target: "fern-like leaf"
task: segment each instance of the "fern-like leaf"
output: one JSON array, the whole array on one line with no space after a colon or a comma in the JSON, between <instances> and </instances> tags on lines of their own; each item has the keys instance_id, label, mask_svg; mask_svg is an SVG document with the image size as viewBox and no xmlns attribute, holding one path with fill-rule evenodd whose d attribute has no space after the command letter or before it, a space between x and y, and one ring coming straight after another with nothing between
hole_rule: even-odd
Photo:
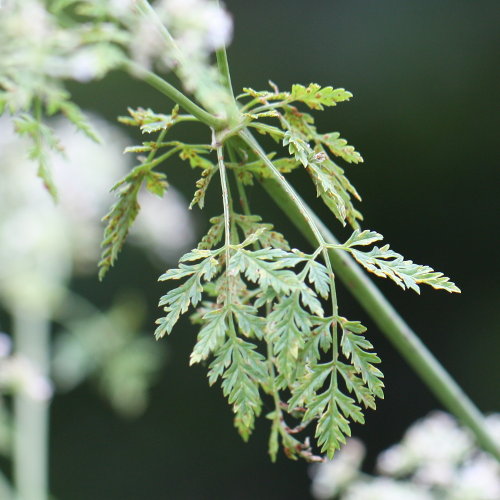
<instances>
[{"instance_id":1,"label":"fern-like leaf","mask_svg":"<svg viewBox=\"0 0 500 500\"><path fill-rule=\"evenodd\" d=\"M396 252L390 249L389 245L385 245L380 248L376 246L369 251L361 251L353 247L368 245L373 242L381 240L382 236L377 233L370 231L365 231L362 233L354 233L345 245L345 249L351 253L355 259L369 271L380 277L387 277L404 289L409 288L420 294L419 284L426 284L436 289L442 289L447 291L460 293L460 289L444 275L440 272L435 271L429 266L415 264L410 260L405 260L403 256Z\"/></svg>"},{"instance_id":2,"label":"fern-like leaf","mask_svg":"<svg viewBox=\"0 0 500 500\"><path fill-rule=\"evenodd\" d=\"M233 410L235 414L235 425L244 440L247 441L254 427L255 417L261 413L262 401L259 392L259 387L267 379L267 372L263 356L256 351L256 346L237 338L229 339L231 343L231 358L229 367L224 372L222 386L224 395L228 398L228 402L233 405Z\"/></svg>"},{"instance_id":3,"label":"fern-like leaf","mask_svg":"<svg viewBox=\"0 0 500 500\"><path fill-rule=\"evenodd\" d=\"M108 271L114 264L125 242L130 229L136 218L140 208L137 198L141 187L145 184L147 189L152 193L161 197L164 193L168 186L165 174L153 171L145 165L141 165L136 167L123 179L113 186L112 191L117 193L118 197L118 201L114 204L109 212L102 220L107 223L101 245L103 248L99 265L99 279L102 280Z\"/></svg>"},{"instance_id":4,"label":"fern-like leaf","mask_svg":"<svg viewBox=\"0 0 500 500\"><path fill-rule=\"evenodd\" d=\"M252 215L243 215L234 213L233 216L233 222L240 227L245 238L246 238L260 230L259 243L262 247L276 248L281 249L286 251L290 250L289 244L281 233L273 231L273 225L266 223L262 223L262 220L260 216Z\"/></svg>"},{"instance_id":5,"label":"fern-like leaf","mask_svg":"<svg viewBox=\"0 0 500 500\"><path fill-rule=\"evenodd\" d=\"M367 329L358 322L348 321L341 317L342 336L341 345L344 355L351 360L352 364L372 393L379 398L383 398L383 389L384 385L382 381L383 375L381 371L373 365L380 363L380 358L372 351L373 347L371 343L362 335Z\"/></svg>"},{"instance_id":6,"label":"fern-like leaf","mask_svg":"<svg viewBox=\"0 0 500 500\"><path fill-rule=\"evenodd\" d=\"M38 165L37 175L42 180L44 185L55 201L57 198L57 189L53 181L49 159L49 151L52 150L61 153L63 149L55 135L52 129L47 126L38 119L28 113L21 113L14 120L15 131L20 135L24 135L28 137L32 143L32 147L28 151L28 155L30 159L35 161Z\"/></svg>"},{"instance_id":7,"label":"fern-like leaf","mask_svg":"<svg viewBox=\"0 0 500 500\"><path fill-rule=\"evenodd\" d=\"M180 315L185 313L191 305L196 306L201 300L203 290L202 281L207 282L212 280L219 271L219 267L217 257L220 251L200 250L194 250L185 256L183 261L195 261L201 259L200 261L193 264L185 264L181 262L179 268L169 270L159 278L160 281L177 280L190 276L182 285L170 291L160 299L160 306L163 306L167 316L156 321L158 326L155 332L156 338L160 338L171 332L173 327L179 319Z\"/></svg>"},{"instance_id":8,"label":"fern-like leaf","mask_svg":"<svg viewBox=\"0 0 500 500\"><path fill-rule=\"evenodd\" d=\"M190 356L190 365L194 364L206 359L214 350L222 344L225 338L227 329L227 322L228 308L222 308L207 312L202 319L204 323L198 335L198 340Z\"/></svg>"},{"instance_id":9,"label":"fern-like leaf","mask_svg":"<svg viewBox=\"0 0 500 500\"><path fill-rule=\"evenodd\" d=\"M280 300L268 318L268 336L273 346L273 351L276 356L277 367L280 373L288 383L292 383L294 373L299 355L304 346L306 334L311 328L311 324L310 313L305 310L300 303L300 296L299 292L295 292L290 295Z\"/></svg>"},{"instance_id":10,"label":"fern-like leaf","mask_svg":"<svg viewBox=\"0 0 500 500\"><path fill-rule=\"evenodd\" d=\"M335 89L330 86L322 88L319 84L311 83L306 87L299 84L292 85L292 91L290 95L289 101L298 101L302 102L312 109L323 110L325 106L335 106L337 103L349 100L352 96L351 93L342 88Z\"/></svg>"},{"instance_id":11,"label":"fern-like leaf","mask_svg":"<svg viewBox=\"0 0 500 500\"><path fill-rule=\"evenodd\" d=\"M336 132L331 132L333 133L324 134L320 136L316 136L319 140L322 143L336 156L340 157L344 160L349 163L362 163L363 159L361 155L356 151L354 147L348 144L346 140L340 137L340 133Z\"/></svg>"}]
</instances>

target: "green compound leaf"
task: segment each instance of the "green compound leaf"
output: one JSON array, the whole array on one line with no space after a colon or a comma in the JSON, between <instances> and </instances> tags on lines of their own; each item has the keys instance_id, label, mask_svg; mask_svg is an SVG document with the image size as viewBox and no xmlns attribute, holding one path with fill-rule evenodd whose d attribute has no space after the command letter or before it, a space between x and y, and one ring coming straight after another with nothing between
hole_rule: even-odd
<instances>
[{"instance_id":1,"label":"green compound leaf","mask_svg":"<svg viewBox=\"0 0 500 500\"><path fill-rule=\"evenodd\" d=\"M286 251L290 250L289 244L281 233L273 231L273 224L263 223L261 217L256 215L244 215L233 213L233 222L238 225L241 229L245 239L255 233L260 232L259 237L259 244L263 247L278 248Z\"/></svg>"},{"instance_id":2,"label":"green compound leaf","mask_svg":"<svg viewBox=\"0 0 500 500\"><path fill-rule=\"evenodd\" d=\"M283 146L288 146L288 150L291 155L295 157L295 159L305 167L309 166L310 159L313 153L308 143L304 140L297 134L290 130L287 130L283 138Z\"/></svg>"},{"instance_id":3,"label":"green compound leaf","mask_svg":"<svg viewBox=\"0 0 500 500\"><path fill-rule=\"evenodd\" d=\"M168 271L159 278L160 281L177 280L190 276L182 285L170 291L160 299L159 306L164 306L164 310L167 314L164 318L160 318L157 322L158 326L155 332L156 338L161 338L166 334L170 334L180 315L185 313L191 305L196 306L201 300L203 290L202 281L208 282L212 280L219 271L219 266L217 258L220 251L198 250L194 250L183 257L183 261L194 261L201 259L198 263L188 265L181 263L177 269L172 269Z\"/></svg>"},{"instance_id":4,"label":"green compound leaf","mask_svg":"<svg viewBox=\"0 0 500 500\"><path fill-rule=\"evenodd\" d=\"M358 322L353 322L345 320L345 318L340 318L340 322L342 329L342 336L341 343L342 351L346 358L350 359L354 367L372 393L379 398L383 398L383 389L384 385L382 381L383 375L381 371L373 365L380 363L380 359L375 353L371 352L373 348L372 344L362 335L367 329Z\"/></svg>"},{"instance_id":5,"label":"green compound leaf","mask_svg":"<svg viewBox=\"0 0 500 500\"><path fill-rule=\"evenodd\" d=\"M179 143L178 147L180 150L179 157L183 160L188 162L192 168L202 168L201 178L197 180L196 185L197 189L189 206L190 210L197 204L201 210L204 208L205 196L211 180L213 176L218 170L216 166L209 159L204 156L210 153L210 150L205 146L194 145Z\"/></svg>"},{"instance_id":6,"label":"green compound leaf","mask_svg":"<svg viewBox=\"0 0 500 500\"><path fill-rule=\"evenodd\" d=\"M112 191L118 193L118 200L103 219L107 223L101 245L103 249L99 265L99 279L102 280L108 271L114 264L125 242L130 229L139 212L140 207L137 198L141 187L145 184L147 189L152 193L161 197L164 193L168 186L165 174L153 171L147 163L136 167L123 179L113 186Z\"/></svg>"},{"instance_id":7,"label":"green compound leaf","mask_svg":"<svg viewBox=\"0 0 500 500\"><path fill-rule=\"evenodd\" d=\"M296 367L299 354L303 349L307 332L311 330L311 324L310 313L303 308L300 302L300 293L297 291L279 301L272 312L268 317L268 337L273 346L273 352L276 357L276 364L279 372L289 384L293 382L293 377Z\"/></svg>"},{"instance_id":8,"label":"green compound leaf","mask_svg":"<svg viewBox=\"0 0 500 500\"><path fill-rule=\"evenodd\" d=\"M317 189L317 193L342 224L348 222L355 228L359 227L357 220L361 220L362 216L354 207L351 200L351 195L360 201L360 196L344 175L344 171L334 163L319 145L314 151L306 140L310 134L303 135L302 132L293 129L286 131L283 140L283 146L288 146L288 150L295 160L303 165L310 175ZM348 161L353 161L354 156ZM314 132L313 137L317 137Z\"/></svg>"},{"instance_id":9,"label":"green compound leaf","mask_svg":"<svg viewBox=\"0 0 500 500\"><path fill-rule=\"evenodd\" d=\"M334 394L338 407L342 412L345 418L364 425L365 421L364 416L361 409L352 398L348 396L343 393L337 388Z\"/></svg>"},{"instance_id":10,"label":"green compound leaf","mask_svg":"<svg viewBox=\"0 0 500 500\"><path fill-rule=\"evenodd\" d=\"M278 294L288 294L294 289L300 288L300 282L296 274L287 269L283 269L283 263L280 262L280 258L285 256L286 252L280 249L267 249L252 251L240 247L232 256L230 264L227 272L234 275L241 273L250 281L259 285L264 292L270 287Z\"/></svg>"},{"instance_id":11,"label":"green compound leaf","mask_svg":"<svg viewBox=\"0 0 500 500\"><path fill-rule=\"evenodd\" d=\"M355 232L345 244L344 249L351 253L355 259L369 271L380 277L386 277L390 279L403 289L409 288L420 294L419 284L425 284L437 289L441 289L451 292L460 293L460 289L447 277L440 272L434 271L431 267L422 265L415 264L410 260L404 260L403 256L390 249L389 245L385 245L380 248L376 246L369 251L360 251L353 247L358 246L363 246L382 239L380 234L370 231L364 231L361 233Z\"/></svg>"},{"instance_id":12,"label":"green compound leaf","mask_svg":"<svg viewBox=\"0 0 500 500\"><path fill-rule=\"evenodd\" d=\"M313 109L321 110L326 106L332 106L353 96L346 89L323 88L315 83L308 86L294 85L291 92L279 92L274 85L274 92L258 92L248 88L241 97L250 97L254 98L245 107L250 109L280 111L272 115L278 118L282 130L269 124L256 121L251 122L250 126L256 128L259 133L268 134L277 141L281 138L283 144L295 160L306 168L316 186L318 195L343 224L347 222L356 230L359 226L358 220L362 220L362 214L353 206L352 197L360 201L360 196L346 177L343 170L328 156L327 151L349 163L362 163L364 158L337 132L319 134L316 129L312 115L300 111L290 103L302 103ZM249 113L249 118L257 120L257 114Z\"/></svg>"},{"instance_id":13,"label":"green compound leaf","mask_svg":"<svg viewBox=\"0 0 500 500\"><path fill-rule=\"evenodd\" d=\"M202 318L204 325L201 329L198 335L198 339L192 352L190 358L190 365L194 364L206 359L214 350L222 344L225 338L227 329L226 323L228 312L228 308L222 308L207 312Z\"/></svg>"},{"instance_id":14,"label":"green compound leaf","mask_svg":"<svg viewBox=\"0 0 500 500\"><path fill-rule=\"evenodd\" d=\"M233 169L237 177L242 181L244 185L253 185L253 177L255 176L259 178L270 178L271 176L267 165L262 160L258 160L242 164L228 164L229 168ZM300 166L300 162L299 162L293 158L288 157L273 159L277 154L271 152L268 156L277 170L284 174L286 174L291 172Z\"/></svg>"},{"instance_id":15,"label":"green compound leaf","mask_svg":"<svg viewBox=\"0 0 500 500\"><path fill-rule=\"evenodd\" d=\"M153 194L161 198L164 194L168 187L168 184L166 180L166 175L162 173L153 171L149 171L145 177L146 183L146 189Z\"/></svg>"},{"instance_id":16,"label":"green compound leaf","mask_svg":"<svg viewBox=\"0 0 500 500\"><path fill-rule=\"evenodd\" d=\"M108 271L114 264L124 244L130 228L135 220L140 209L137 199L138 193L147 175L148 171L137 167L111 189L118 193L118 200L112 207L110 211L103 219L107 224L101 245L103 248L101 259L98 265L99 269L99 279L102 280Z\"/></svg>"},{"instance_id":17,"label":"green compound leaf","mask_svg":"<svg viewBox=\"0 0 500 500\"><path fill-rule=\"evenodd\" d=\"M344 245L345 247L360 246L367 246L372 244L383 239L382 235L374 231L366 230L355 230L349 238Z\"/></svg>"},{"instance_id":18,"label":"green compound leaf","mask_svg":"<svg viewBox=\"0 0 500 500\"><path fill-rule=\"evenodd\" d=\"M201 326L191 357L191 363L198 363L212 357L207 374L211 385L221 378L223 391L233 408L236 426L244 439L248 439L265 398L269 398L275 407L266 417L271 420L270 455L275 459L280 441L286 456L314 461L318 459L307 438L302 441L294 436L313 426L317 446L330 458L351 433L350 423L365 423L364 409L375 409L377 397L383 398L383 375L377 366L381 361L364 335L365 329L361 324L336 315L336 301L332 284L333 274L317 257L329 247L325 243L311 255L290 248L283 235L254 215L234 213L234 198L227 197L224 216L212 217L210 229L199 245L199 249L182 258L182 262L194 262L189 267L182 263L174 276L185 280L180 287L167 293L163 300L167 316L159 321L164 333L169 333L176 321L190 306L197 307L192 319ZM370 261L371 250L364 249L383 239L379 233L359 229L360 213L353 207L353 200L361 198L332 157L337 157L349 163L361 163L364 159L337 132L318 134L313 117L292 106L292 102L302 103L313 109L321 109L350 98L344 89L294 86L291 92L257 92L247 88L244 96L252 100L242 107L246 124L282 143L290 152L291 158L276 158L274 152L266 156L281 173L287 173L301 165L307 170L316 187L318 195L343 224L348 222L355 230L345 244L333 246L355 254L366 255L365 260L381 273L381 265ZM271 176L269 163L254 155L236 140L227 148L238 156L223 165L233 172L240 186L251 185L255 178ZM220 168L208 159L209 149L199 145L179 146L180 156L211 178ZM212 279L205 280L193 269L211 256L214 260ZM446 279L438 273L433 276L414 275L419 282ZM277 118L280 127L256 121ZM399 280L409 286L406 280L396 274ZM390 266L391 257L382 262ZM224 240L224 246L212 250Z\"/></svg>"},{"instance_id":19,"label":"green compound leaf","mask_svg":"<svg viewBox=\"0 0 500 500\"><path fill-rule=\"evenodd\" d=\"M292 102L302 102L312 109L319 110L323 110L325 106L334 106L338 103L348 100L352 97L351 93L342 88L335 89L330 86L322 88L319 84L311 83L306 87L299 84L292 85L292 92L280 92L275 88L275 92L265 91L259 91L249 88L243 88L244 93L237 98L247 97L251 97L260 104L269 101L283 101L283 104L288 104Z\"/></svg>"},{"instance_id":20,"label":"green compound leaf","mask_svg":"<svg viewBox=\"0 0 500 500\"><path fill-rule=\"evenodd\" d=\"M336 156L340 157L348 163L361 163L364 161L361 155L357 152L353 146L349 145L345 139L341 138L339 132L334 132L315 137L323 144Z\"/></svg>"},{"instance_id":21,"label":"green compound leaf","mask_svg":"<svg viewBox=\"0 0 500 500\"><path fill-rule=\"evenodd\" d=\"M319 84L311 83L306 88L305 86L298 84L293 85L289 100L290 102L294 101L298 101L302 102L312 109L323 110L325 106L334 106L338 103L348 100L352 97L351 93L342 88L335 89L330 86L322 88Z\"/></svg>"},{"instance_id":22,"label":"green compound leaf","mask_svg":"<svg viewBox=\"0 0 500 500\"><path fill-rule=\"evenodd\" d=\"M142 133L149 133L158 132L162 130L167 130L177 123L177 122L182 120L182 116L179 115L179 107L175 106L170 115L156 113L150 109L137 108L137 109L128 108L129 117L119 117L118 120L122 123L131 126L139 127Z\"/></svg>"},{"instance_id":23,"label":"green compound leaf","mask_svg":"<svg viewBox=\"0 0 500 500\"><path fill-rule=\"evenodd\" d=\"M319 419L315 434L322 453L326 453L328 458L332 459L336 450L340 448L346 441L345 436L349 437L351 433L348 421L342 415L339 411L336 403L335 392L331 394L326 392L317 398L316 405L317 409L317 413L322 415Z\"/></svg>"},{"instance_id":24,"label":"green compound leaf","mask_svg":"<svg viewBox=\"0 0 500 500\"><path fill-rule=\"evenodd\" d=\"M264 384L267 378L267 371L264 357L256 351L256 346L239 338L234 337L228 340L229 346L223 354L224 360L219 364L230 363L222 375L222 385L223 393L228 399L229 404L232 404L235 415L235 425L244 440L248 439L254 427L255 417L261 413L262 401L259 391L259 386Z\"/></svg>"},{"instance_id":25,"label":"green compound leaf","mask_svg":"<svg viewBox=\"0 0 500 500\"><path fill-rule=\"evenodd\" d=\"M258 315L258 310L256 307L239 303L240 304L234 304L231 308L240 330L245 337L262 339L267 322L265 319Z\"/></svg>"},{"instance_id":26,"label":"green compound leaf","mask_svg":"<svg viewBox=\"0 0 500 500\"><path fill-rule=\"evenodd\" d=\"M323 385L326 379L331 375L333 367L333 362L322 364L314 364L307 368L307 372L298 382L294 387L292 397L289 399L288 404L291 409L304 406L309 402L314 400L316 393Z\"/></svg>"},{"instance_id":27,"label":"green compound leaf","mask_svg":"<svg viewBox=\"0 0 500 500\"><path fill-rule=\"evenodd\" d=\"M328 298L330 291L330 285L331 279L325 266L317 261L310 259L307 265L307 275L308 279L314 287L317 293L322 297L326 299Z\"/></svg>"},{"instance_id":28,"label":"green compound leaf","mask_svg":"<svg viewBox=\"0 0 500 500\"><path fill-rule=\"evenodd\" d=\"M210 182L216 170L213 166L203 170L200 179L197 180L195 185L197 189L194 194L192 201L190 203L189 208L192 209L196 205L198 205L200 209L204 208L206 192L207 192Z\"/></svg>"},{"instance_id":29,"label":"green compound leaf","mask_svg":"<svg viewBox=\"0 0 500 500\"><path fill-rule=\"evenodd\" d=\"M53 180L49 160L50 150L62 153L63 149L54 133L52 129L30 114L28 113L23 113L14 118L14 123L16 134L27 136L30 140L32 145L28 151L29 158L38 164L38 169L37 174L43 182L44 185L54 200L57 200L57 190Z\"/></svg>"},{"instance_id":30,"label":"green compound leaf","mask_svg":"<svg viewBox=\"0 0 500 500\"><path fill-rule=\"evenodd\" d=\"M366 408L376 409L375 396L365 384L364 380L359 376L355 367L338 361L337 366L338 371L343 378L349 393L354 393L358 402Z\"/></svg>"},{"instance_id":31,"label":"green compound leaf","mask_svg":"<svg viewBox=\"0 0 500 500\"><path fill-rule=\"evenodd\" d=\"M76 126L78 130L85 134L90 139L97 143L101 143L102 141L97 132L88 121L86 117L79 107L74 103L68 100L63 100L57 101L48 104L48 114L51 115L60 112L70 121Z\"/></svg>"},{"instance_id":32,"label":"green compound leaf","mask_svg":"<svg viewBox=\"0 0 500 500\"><path fill-rule=\"evenodd\" d=\"M199 249L211 249L218 244L222 240L224 233L224 218L221 214L221 216L211 218L210 220L211 226L208 232L201 240L198 246Z\"/></svg>"}]
</instances>

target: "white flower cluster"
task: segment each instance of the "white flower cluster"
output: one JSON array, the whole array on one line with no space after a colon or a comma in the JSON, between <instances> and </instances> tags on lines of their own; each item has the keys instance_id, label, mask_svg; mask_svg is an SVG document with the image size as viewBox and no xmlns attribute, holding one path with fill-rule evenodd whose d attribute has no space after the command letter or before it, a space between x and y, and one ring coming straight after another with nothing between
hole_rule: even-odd
<instances>
[{"instance_id":1,"label":"white flower cluster","mask_svg":"<svg viewBox=\"0 0 500 500\"><path fill-rule=\"evenodd\" d=\"M220 76L211 59L211 53L230 42L232 35L232 19L224 8L212 0L159 0L153 4L154 14L129 17L124 21L130 32L129 50L132 58L138 65L150 69L156 64L162 70L174 70L186 91L195 95L198 101L211 112L223 117L231 101L231 97L220 80Z\"/></svg>"},{"instance_id":2,"label":"white flower cluster","mask_svg":"<svg viewBox=\"0 0 500 500\"><path fill-rule=\"evenodd\" d=\"M312 489L313 497L319 500L327 500L333 497L337 492L342 490L356 478L360 467L365 456L365 449L363 444L358 438L350 438L339 452L335 455L335 459L311 466L311 474L313 478Z\"/></svg>"},{"instance_id":3,"label":"white flower cluster","mask_svg":"<svg viewBox=\"0 0 500 500\"><path fill-rule=\"evenodd\" d=\"M64 156L54 153L50 159L54 179L59 191L59 202L55 204L36 176L35 167L26 157L27 143L13 133L11 124L6 118L0 120L0 146L3 156L0 189L0 260L2 264L0 271L0 297L7 309L15 308L17 304L28 304L32 308L50 311L57 303L72 272L89 270L95 273L103 227L101 219L115 200L108 189L130 170L130 160L122 154L127 138L116 128L95 117L90 121L101 137L104 144L94 144L64 120L54 122L54 128L64 147ZM150 249L164 261L171 261L173 256L190 244L193 238L193 230L186 202L172 187L161 200L148 192L142 199L142 209L136 221L134 233L141 237L140 243Z\"/></svg>"},{"instance_id":4,"label":"white flower cluster","mask_svg":"<svg viewBox=\"0 0 500 500\"><path fill-rule=\"evenodd\" d=\"M39 96L45 101L57 100L60 96L63 88L62 79L73 79L84 82L102 77L111 69L119 64L122 54L119 44L111 43L123 39L124 35L122 31L111 23L100 23L92 27L89 23L77 23L70 27L61 25L57 17L47 9L45 2L38 0L11 0L3 6L0 16L0 58L2 62L2 81L0 87L8 93L7 104L12 111L24 110L28 109L34 96Z\"/></svg>"},{"instance_id":5,"label":"white flower cluster","mask_svg":"<svg viewBox=\"0 0 500 500\"><path fill-rule=\"evenodd\" d=\"M227 12L214 1L206 0L161 0L158 4L158 11L164 18L167 26L171 31L178 45L188 57L196 57L200 54L213 52L219 48L230 43L232 35L232 21Z\"/></svg>"},{"instance_id":6,"label":"white flower cluster","mask_svg":"<svg viewBox=\"0 0 500 500\"><path fill-rule=\"evenodd\" d=\"M27 359L18 355L10 355L11 343L10 338L7 334L0 332L0 393L11 392L22 393L36 401L46 401L52 396L53 390L52 384L48 378L42 374L38 373L32 363Z\"/></svg>"},{"instance_id":7,"label":"white flower cluster","mask_svg":"<svg viewBox=\"0 0 500 500\"><path fill-rule=\"evenodd\" d=\"M450 415L442 412L433 412L427 417L413 424L405 434L401 442L382 452L378 458L376 468L380 476L371 476L360 472L361 459L351 460L352 452L350 442L341 450L331 462L326 462L313 469L312 494L319 500L338 498L344 500L500 500L500 464L492 457L476 448L468 431L460 427ZM500 414L494 414L486 418L486 423L492 435L500 441ZM356 447L360 447L360 442L356 440Z\"/></svg>"},{"instance_id":8,"label":"white flower cluster","mask_svg":"<svg viewBox=\"0 0 500 500\"><path fill-rule=\"evenodd\" d=\"M127 24L132 27L131 51L135 60L145 67L151 67L154 61L158 61L165 67L196 63L206 63L210 54L219 48L230 43L232 35L232 20L226 10L212 0L159 0L152 5L163 26L155 24L149 16L136 16L129 18Z\"/></svg>"}]
</instances>

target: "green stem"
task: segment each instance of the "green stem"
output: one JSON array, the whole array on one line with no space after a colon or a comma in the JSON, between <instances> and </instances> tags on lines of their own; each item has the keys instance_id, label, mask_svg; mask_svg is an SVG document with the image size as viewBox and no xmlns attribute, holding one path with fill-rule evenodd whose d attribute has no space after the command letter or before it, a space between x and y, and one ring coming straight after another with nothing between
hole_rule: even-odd
<instances>
[{"instance_id":1,"label":"green stem","mask_svg":"<svg viewBox=\"0 0 500 500\"><path fill-rule=\"evenodd\" d=\"M20 500L48 500L48 441L49 401L43 399L43 394L40 399L35 399L30 395L21 391L14 396L14 444L13 448L14 482ZM28 310L21 309L14 312L13 317L13 330L16 354L26 360L37 375L47 377L49 373L50 354L49 350L50 336L50 321L44 316Z\"/></svg>"},{"instance_id":2,"label":"green stem","mask_svg":"<svg viewBox=\"0 0 500 500\"><path fill-rule=\"evenodd\" d=\"M234 95L231 80L228 61L227 54L225 47L222 47L216 51L216 57L217 63L222 79L223 85L228 89L232 96Z\"/></svg>"},{"instance_id":3,"label":"green stem","mask_svg":"<svg viewBox=\"0 0 500 500\"><path fill-rule=\"evenodd\" d=\"M346 287L353 294L380 329L426 384L442 404L473 432L479 445L500 461L500 448L486 428L483 415L402 318L393 307L351 257L341 250L330 248L328 252L331 263ZM289 194L280 183L273 179L262 179L262 185L273 199L307 239L315 246L320 241L310 227L309 219L305 218L301 210L290 199ZM340 244L318 217L309 210L314 222L320 229L323 237L331 244ZM300 196L294 192L295 197Z\"/></svg>"},{"instance_id":4,"label":"green stem","mask_svg":"<svg viewBox=\"0 0 500 500\"><path fill-rule=\"evenodd\" d=\"M125 67L129 73L144 81L157 90L168 97L186 111L198 119L199 121L216 130L223 130L227 125L226 120L220 119L209 113L203 109L172 85L154 73L132 62L126 62Z\"/></svg>"},{"instance_id":5,"label":"green stem","mask_svg":"<svg viewBox=\"0 0 500 500\"><path fill-rule=\"evenodd\" d=\"M216 55L217 65L224 85L229 91L234 104L235 102L234 95L232 86L229 66L226 48L227 47L223 46L216 51ZM217 5L221 8L221 4L220 0L217 0Z\"/></svg>"},{"instance_id":6,"label":"green stem","mask_svg":"<svg viewBox=\"0 0 500 500\"><path fill-rule=\"evenodd\" d=\"M0 471L0 498L3 500L14 500L14 492L13 492L11 487L4 475Z\"/></svg>"},{"instance_id":7,"label":"green stem","mask_svg":"<svg viewBox=\"0 0 500 500\"><path fill-rule=\"evenodd\" d=\"M230 279L228 271L229 267L230 259L231 231L230 229L231 225L230 217L229 196L227 174L224 162L223 151L223 147L221 146L217 148L217 155L220 174L222 192L224 216L225 232L225 245L226 267L228 279ZM230 285L228 282L225 305L231 305Z\"/></svg>"},{"instance_id":8,"label":"green stem","mask_svg":"<svg viewBox=\"0 0 500 500\"><path fill-rule=\"evenodd\" d=\"M227 112L229 119L233 126L241 124L241 117L238 105L235 99L232 85L230 72L226 47L224 46L216 50L216 57L217 65L222 81L223 86L228 90L230 97ZM221 2L218 0L217 3L220 7Z\"/></svg>"},{"instance_id":9,"label":"green stem","mask_svg":"<svg viewBox=\"0 0 500 500\"><path fill-rule=\"evenodd\" d=\"M302 218L304 219L318 244L322 248L322 252L327 269L330 276L330 285L332 308L332 315L338 317L338 307L335 280L335 277L326 247L326 243L318 227L317 221L310 215L310 210L275 166L262 149L259 144L248 130L244 130L239 133L240 138L244 140L247 145L266 165L273 178L287 194L288 199L300 213ZM338 355L337 321L333 326L332 338L333 342L333 354L335 360Z\"/></svg>"},{"instance_id":10,"label":"green stem","mask_svg":"<svg viewBox=\"0 0 500 500\"><path fill-rule=\"evenodd\" d=\"M237 170L233 170L234 178L237 186L239 201L244 214L247 215L251 215L251 212L249 204L244 185L238 175ZM236 165L238 164L236 154L230 142L228 142L227 145L228 154L231 162Z\"/></svg>"}]
</instances>

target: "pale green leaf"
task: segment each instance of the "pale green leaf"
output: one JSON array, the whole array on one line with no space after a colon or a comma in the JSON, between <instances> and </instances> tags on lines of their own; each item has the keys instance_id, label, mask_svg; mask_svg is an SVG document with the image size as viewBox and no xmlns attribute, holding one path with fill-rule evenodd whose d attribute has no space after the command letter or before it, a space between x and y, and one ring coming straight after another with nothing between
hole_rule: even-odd
<instances>
[{"instance_id":1,"label":"pale green leaf","mask_svg":"<svg viewBox=\"0 0 500 500\"><path fill-rule=\"evenodd\" d=\"M304 103L311 109L323 110L325 106L334 106L338 103L348 100L352 97L351 93L342 88L335 89L330 86L322 88L319 84L311 83L306 87L299 84L293 85L291 95L289 101L299 101Z\"/></svg>"},{"instance_id":2,"label":"pale green leaf","mask_svg":"<svg viewBox=\"0 0 500 500\"><path fill-rule=\"evenodd\" d=\"M223 343L226 334L227 326L226 322L228 313L228 308L222 308L207 312L203 317L204 326L199 331L196 344L190 356L190 365L194 364L206 359L209 355Z\"/></svg>"},{"instance_id":3,"label":"pale green leaf","mask_svg":"<svg viewBox=\"0 0 500 500\"><path fill-rule=\"evenodd\" d=\"M380 277L386 277L390 279L403 289L410 288L420 294L419 284L426 284L436 289L441 289L451 292L456 292L460 293L460 289L444 275L440 272L434 271L431 267L422 265L415 264L410 260L404 260L403 256L390 249L389 245L385 245L380 248L376 246L369 251L363 252L353 248L348 248L348 250L358 262L369 271Z\"/></svg>"}]
</instances>

